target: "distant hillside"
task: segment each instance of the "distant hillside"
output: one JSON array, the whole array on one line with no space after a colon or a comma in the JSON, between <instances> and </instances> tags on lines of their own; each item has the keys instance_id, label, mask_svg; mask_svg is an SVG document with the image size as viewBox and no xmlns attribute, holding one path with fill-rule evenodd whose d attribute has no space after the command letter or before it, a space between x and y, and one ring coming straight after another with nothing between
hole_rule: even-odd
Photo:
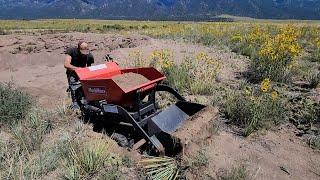
<instances>
[{"instance_id":1,"label":"distant hillside","mask_svg":"<svg viewBox=\"0 0 320 180\"><path fill-rule=\"evenodd\" d=\"M110 19L131 19L170 20L208 20L216 15L227 14L238 16L244 16L256 18L281 19L320 19L320 0L0 0L0 19L11 19L50 18L87 18Z\"/></svg>"}]
</instances>

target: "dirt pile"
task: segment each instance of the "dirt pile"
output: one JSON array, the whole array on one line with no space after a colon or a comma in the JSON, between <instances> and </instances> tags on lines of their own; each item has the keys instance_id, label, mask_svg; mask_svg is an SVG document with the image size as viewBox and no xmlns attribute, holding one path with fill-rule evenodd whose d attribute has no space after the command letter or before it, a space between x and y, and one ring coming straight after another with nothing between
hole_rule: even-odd
<instances>
[{"instance_id":1,"label":"dirt pile","mask_svg":"<svg viewBox=\"0 0 320 180\"><path fill-rule=\"evenodd\" d=\"M175 137L180 139L183 147L183 154L188 156L196 153L204 143L206 143L208 139L212 136L212 131L211 126L212 128L213 121L217 120L218 113L218 109L210 106L205 108L193 116L184 123L182 127L172 134Z\"/></svg>"},{"instance_id":2,"label":"dirt pile","mask_svg":"<svg viewBox=\"0 0 320 180\"><path fill-rule=\"evenodd\" d=\"M113 36L111 37L105 38L103 44L105 47L109 49L109 51L110 51L121 48L133 48L142 45L146 44L146 43L151 39L145 36L132 36L128 37L122 36Z\"/></svg>"},{"instance_id":3,"label":"dirt pile","mask_svg":"<svg viewBox=\"0 0 320 180\"><path fill-rule=\"evenodd\" d=\"M68 33L64 34L50 34L34 36L20 35L11 35L3 36L0 42L0 50L5 49L12 54L28 54L44 52L52 52L59 49L61 54L68 47L73 47L81 40L87 41L92 50L92 51L103 50L109 52L116 49L121 48L133 48L145 44L149 41L148 37L137 35L128 36L114 35L93 34L87 33L88 34L76 33Z\"/></svg>"},{"instance_id":4,"label":"dirt pile","mask_svg":"<svg viewBox=\"0 0 320 180\"><path fill-rule=\"evenodd\" d=\"M151 80L149 80L145 77L139 74L135 73L126 73L124 74L118 75L113 77L112 79L121 89L126 90L130 88L132 88L139 85L149 82Z\"/></svg>"}]
</instances>

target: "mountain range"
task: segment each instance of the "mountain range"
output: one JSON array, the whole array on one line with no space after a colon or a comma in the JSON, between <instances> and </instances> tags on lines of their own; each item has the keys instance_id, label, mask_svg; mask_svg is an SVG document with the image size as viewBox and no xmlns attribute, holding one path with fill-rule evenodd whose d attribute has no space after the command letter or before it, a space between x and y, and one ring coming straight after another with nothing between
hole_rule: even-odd
<instances>
[{"instance_id":1,"label":"mountain range","mask_svg":"<svg viewBox=\"0 0 320 180\"><path fill-rule=\"evenodd\" d=\"M237 16L242 16L255 18L274 19L320 19L320 0L0 0L0 19L26 19L49 18L84 18L107 19L132 19L155 20L209 20L217 15L226 14Z\"/></svg>"}]
</instances>

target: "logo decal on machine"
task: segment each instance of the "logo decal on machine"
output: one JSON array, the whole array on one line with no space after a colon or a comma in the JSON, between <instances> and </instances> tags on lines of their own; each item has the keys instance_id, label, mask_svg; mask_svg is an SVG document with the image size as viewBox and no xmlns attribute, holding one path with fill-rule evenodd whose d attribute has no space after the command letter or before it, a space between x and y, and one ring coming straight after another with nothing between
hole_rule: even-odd
<instances>
[{"instance_id":1,"label":"logo decal on machine","mask_svg":"<svg viewBox=\"0 0 320 180\"><path fill-rule=\"evenodd\" d=\"M106 69L107 67L107 65L105 64L101 64L99 65L91 66L88 68L90 72L91 71L95 71L103 69Z\"/></svg>"},{"instance_id":2,"label":"logo decal on machine","mask_svg":"<svg viewBox=\"0 0 320 180\"><path fill-rule=\"evenodd\" d=\"M98 94L106 94L106 91L104 87L89 87L88 89L89 93Z\"/></svg>"}]
</instances>

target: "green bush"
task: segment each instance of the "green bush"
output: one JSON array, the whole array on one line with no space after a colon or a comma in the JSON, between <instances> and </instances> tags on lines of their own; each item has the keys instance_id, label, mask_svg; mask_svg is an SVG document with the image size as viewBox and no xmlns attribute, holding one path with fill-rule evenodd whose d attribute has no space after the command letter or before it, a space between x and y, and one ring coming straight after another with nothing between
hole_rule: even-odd
<instances>
[{"instance_id":1,"label":"green bush","mask_svg":"<svg viewBox=\"0 0 320 180\"><path fill-rule=\"evenodd\" d=\"M309 83L310 88L316 88L320 83L320 72L310 72L308 76L307 75L307 79Z\"/></svg>"},{"instance_id":2,"label":"green bush","mask_svg":"<svg viewBox=\"0 0 320 180\"><path fill-rule=\"evenodd\" d=\"M320 135L316 136L310 139L309 143L312 148L315 149L320 150Z\"/></svg>"},{"instance_id":3,"label":"green bush","mask_svg":"<svg viewBox=\"0 0 320 180\"><path fill-rule=\"evenodd\" d=\"M31 106L31 100L29 96L25 93L15 87L12 83L8 83L4 84L5 83L0 83L0 124L13 124L11 123L17 122L23 119L26 115Z\"/></svg>"},{"instance_id":4,"label":"green bush","mask_svg":"<svg viewBox=\"0 0 320 180\"><path fill-rule=\"evenodd\" d=\"M223 106L224 113L229 120L234 124L244 129L243 133L246 137L255 131L265 128L268 128L275 124L279 123L285 119L285 112L283 104L280 98L274 96L277 96L275 91L271 93L264 93L258 92L258 94L253 93L249 92L248 93L236 92L229 94L225 103ZM272 94L275 93L275 95Z\"/></svg>"},{"instance_id":5,"label":"green bush","mask_svg":"<svg viewBox=\"0 0 320 180\"><path fill-rule=\"evenodd\" d=\"M48 114L48 113L40 111L41 110L33 110L32 112L28 113L27 117L26 117L24 122L20 122L16 124L11 128L12 136L15 142L19 147L29 153L35 150L39 150L44 139L46 134L47 134L51 131L52 127Z\"/></svg>"},{"instance_id":6,"label":"green bush","mask_svg":"<svg viewBox=\"0 0 320 180\"><path fill-rule=\"evenodd\" d=\"M320 48L315 48L317 49L313 49L309 54L307 58L309 61L314 62L320 62Z\"/></svg>"},{"instance_id":7,"label":"green bush","mask_svg":"<svg viewBox=\"0 0 320 180\"><path fill-rule=\"evenodd\" d=\"M288 112L288 116L292 123L297 126L301 125L309 127L311 127L315 124L320 122L320 107L319 103L315 102L314 100L303 96L297 95L293 97L288 97L288 102L286 108Z\"/></svg>"},{"instance_id":8,"label":"green bush","mask_svg":"<svg viewBox=\"0 0 320 180\"><path fill-rule=\"evenodd\" d=\"M215 81L219 71L220 65L217 61L213 60L203 53L203 57L197 57L196 59L186 58L185 61L178 65L175 64L167 66L162 67L162 70L167 77L166 82L172 87L176 89L181 92L196 95L211 95L213 91L215 85Z\"/></svg>"},{"instance_id":9,"label":"green bush","mask_svg":"<svg viewBox=\"0 0 320 180\"><path fill-rule=\"evenodd\" d=\"M254 28L251 32L246 35L235 35L230 38L229 45L233 51L247 56L251 58L249 69L249 75L250 80L256 81L260 81L264 78L269 78L273 81L282 82L287 82L291 80L292 72L292 66L297 58L301 52L301 47L298 40L298 33L295 27L289 25L282 28L277 32L272 33L264 29L258 28Z\"/></svg>"},{"instance_id":10,"label":"green bush","mask_svg":"<svg viewBox=\"0 0 320 180\"><path fill-rule=\"evenodd\" d=\"M106 143L101 140L88 144L84 144L80 142L76 141L71 141L67 142L67 150L64 158L65 166L64 178L69 180L78 179L89 178L89 176L94 174L103 168L104 163L108 161L109 155L107 151L108 147Z\"/></svg>"},{"instance_id":11,"label":"green bush","mask_svg":"<svg viewBox=\"0 0 320 180\"><path fill-rule=\"evenodd\" d=\"M186 92L186 90L189 90L191 79L189 76L189 70L185 64L180 64L182 65L174 65L163 69L163 71L167 78L166 81L170 86L181 92Z\"/></svg>"}]
</instances>

